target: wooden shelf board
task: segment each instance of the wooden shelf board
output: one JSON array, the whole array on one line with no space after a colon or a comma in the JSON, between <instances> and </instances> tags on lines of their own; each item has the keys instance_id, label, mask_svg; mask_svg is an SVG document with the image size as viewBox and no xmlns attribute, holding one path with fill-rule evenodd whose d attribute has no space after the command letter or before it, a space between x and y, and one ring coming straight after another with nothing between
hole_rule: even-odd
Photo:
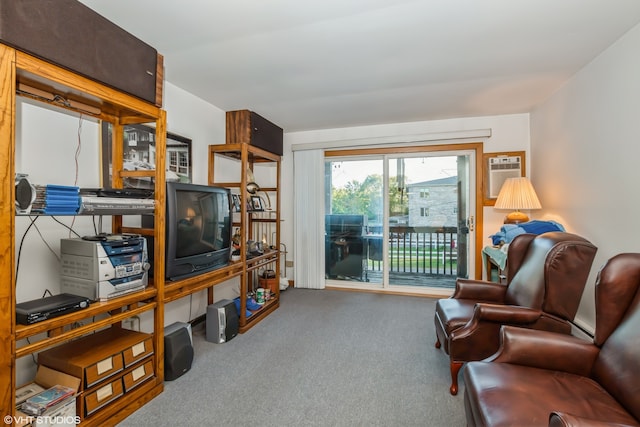
<instances>
[{"instance_id":1,"label":"wooden shelf board","mask_svg":"<svg viewBox=\"0 0 640 427\"><path fill-rule=\"evenodd\" d=\"M262 309L253 313L253 315L246 319L246 324L239 327L239 332L242 333L246 332L278 308L279 308L279 299L277 298L270 301L265 304Z\"/></svg>"},{"instance_id":2,"label":"wooden shelf board","mask_svg":"<svg viewBox=\"0 0 640 427\"><path fill-rule=\"evenodd\" d=\"M98 320L86 325L81 326L61 333L49 336L39 341L34 342L22 347L16 349L16 358L23 357L33 353L38 352L47 348L87 334L102 328L107 327L120 322L126 319L156 308L158 303L153 302L136 308L131 308L127 310L110 316L104 319ZM62 327L71 324L66 321ZM56 328L50 328L42 332L50 331ZM83 316L82 319L87 318Z\"/></svg>"},{"instance_id":3,"label":"wooden shelf board","mask_svg":"<svg viewBox=\"0 0 640 427\"><path fill-rule=\"evenodd\" d=\"M209 145L209 153L221 155L225 157L240 160L242 151L246 149L249 155L249 161L255 163L276 162L281 160L281 156L270 152L249 144L239 143L227 144Z\"/></svg>"},{"instance_id":4,"label":"wooden shelf board","mask_svg":"<svg viewBox=\"0 0 640 427\"><path fill-rule=\"evenodd\" d=\"M195 292L210 288L242 274L242 263L238 262L233 262L226 266L211 272L174 282L165 282L164 291L164 302L170 302L181 298Z\"/></svg>"},{"instance_id":5,"label":"wooden shelf board","mask_svg":"<svg viewBox=\"0 0 640 427\"><path fill-rule=\"evenodd\" d=\"M152 287L145 290L104 302L92 302L89 307L72 313L30 325L16 325L16 339L22 339L57 328L62 327L87 318L95 316L138 303L147 302L155 297L157 293L156 289Z\"/></svg>"}]
</instances>

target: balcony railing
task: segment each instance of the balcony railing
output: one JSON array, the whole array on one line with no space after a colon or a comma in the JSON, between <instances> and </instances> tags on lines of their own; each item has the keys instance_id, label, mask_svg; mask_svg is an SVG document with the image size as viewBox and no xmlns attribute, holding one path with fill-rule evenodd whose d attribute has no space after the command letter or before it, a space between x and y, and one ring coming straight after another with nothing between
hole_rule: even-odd
<instances>
[{"instance_id":1,"label":"balcony railing","mask_svg":"<svg viewBox=\"0 0 640 427\"><path fill-rule=\"evenodd\" d=\"M454 227L418 227L397 226L390 227L388 253L390 265L390 273L413 273L443 276L457 276L457 249L458 245L457 238L458 229ZM367 263L368 271L382 271L382 238L375 235L367 236L368 244Z\"/></svg>"}]
</instances>

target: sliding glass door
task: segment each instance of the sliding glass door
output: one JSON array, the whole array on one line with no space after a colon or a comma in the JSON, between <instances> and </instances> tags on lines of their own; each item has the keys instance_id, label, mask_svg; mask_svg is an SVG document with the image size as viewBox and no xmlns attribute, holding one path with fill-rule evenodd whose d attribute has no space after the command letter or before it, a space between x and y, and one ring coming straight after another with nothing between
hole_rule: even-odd
<instances>
[{"instance_id":1,"label":"sliding glass door","mask_svg":"<svg viewBox=\"0 0 640 427\"><path fill-rule=\"evenodd\" d=\"M381 242L384 213L383 180L383 158L367 158L365 159L338 159L325 162L326 213L325 218L325 277L330 280L351 281L365 283L382 284L382 274L372 274L371 264L377 263L378 271L382 271L382 248L377 245Z\"/></svg>"},{"instance_id":2,"label":"sliding glass door","mask_svg":"<svg viewBox=\"0 0 640 427\"><path fill-rule=\"evenodd\" d=\"M327 157L325 163L325 274L327 283L363 287L403 289L454 288L456 277L468 277L474 267L473 212L475 189L473 151L438 152L434 152L335 157Z\"/></svg>"}]
</instances>

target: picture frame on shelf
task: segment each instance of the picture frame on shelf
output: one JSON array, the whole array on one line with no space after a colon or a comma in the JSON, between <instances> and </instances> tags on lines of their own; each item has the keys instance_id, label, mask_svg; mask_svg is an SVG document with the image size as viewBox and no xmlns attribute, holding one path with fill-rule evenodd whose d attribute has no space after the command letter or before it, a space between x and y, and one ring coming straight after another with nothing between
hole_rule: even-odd
<instances>
[{"instance_id":1,"label":"picture frame on shelf","mask_svg":"<svg viewBox=\"0 0 640 427\"><path fill-rule=\"evenodd\" d=\"M145 125L133 124L124 126L123 170L153 170L155 166L156 151L155 144L155 128ZM182 136L167 132L166 137L166 165L165 180L187 183L192 183L192 140ZM110 122L102 121L101 125L102 179L102 188L113 188L112 173L112 148L111 144L112 126ZM126 177L123 181L124 188L137 188L154 189L153 179L149 177Z\"/></svg>"},{"instance_id":2,"label":"picture frame on shelf","mask_svg":"<svg viewBox=\"0 0 640 427\"><path fill-rule=\"evenodd\" d=\"M264 206L262 200L259 196L252 196L250 197L251 209L253 211L257 211L259 212L264 211Z\"/></svg>"},{"instance_id":3,"label":"picture frame on shelf","mask_svg":"<svg viewBox=\"0 0 640 427\"><path fill-rule=\"evenodd\" d=\"M232 206L233 212L239 212L241 211L241 207L240 196L236 194L232 194Z\"/></svg>"}]
</instances>

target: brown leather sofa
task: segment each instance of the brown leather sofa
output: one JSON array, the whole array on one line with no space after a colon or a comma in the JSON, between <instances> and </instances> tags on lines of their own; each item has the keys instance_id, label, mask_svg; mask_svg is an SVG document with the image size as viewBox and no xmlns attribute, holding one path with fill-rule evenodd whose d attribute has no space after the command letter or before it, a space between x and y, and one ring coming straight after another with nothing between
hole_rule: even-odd
<instances>
[{"instance_id":1,"label":"brown leather sofa","mask_svg":"<svg viewBox=\"0 0 640 427\"><path fill-rule=\"evenodd\" d=\"M464 400L468 426L640 426L640 253L625 253L611 258L599 272L595 288L596 322L593 342L572 336L505 326L501 330L501 345L498 352L486 360L467 363L464 372L465 389Z\"/></svg>"},{"instance_id":2,"label":"brown leather sofa","mask_svg":"<svg viewBox=\"0 0 640 427\"><path fill-rule=\"evenodd\" d=\"M451 382L450 393L456 395L458 390L458 373L464 362L483 359L495 353L499 346L499 327L504 324L570 334L572 326L570 322L574 319L597 248L585 239L574 234L563 232L550 232L539 235L527 234L519 235L511 242L507 254L507 284L458 278L453 297L437 301L434 319L437 338L436 348L442 347L450 359Z\"/></svg>"}]
</instances>

